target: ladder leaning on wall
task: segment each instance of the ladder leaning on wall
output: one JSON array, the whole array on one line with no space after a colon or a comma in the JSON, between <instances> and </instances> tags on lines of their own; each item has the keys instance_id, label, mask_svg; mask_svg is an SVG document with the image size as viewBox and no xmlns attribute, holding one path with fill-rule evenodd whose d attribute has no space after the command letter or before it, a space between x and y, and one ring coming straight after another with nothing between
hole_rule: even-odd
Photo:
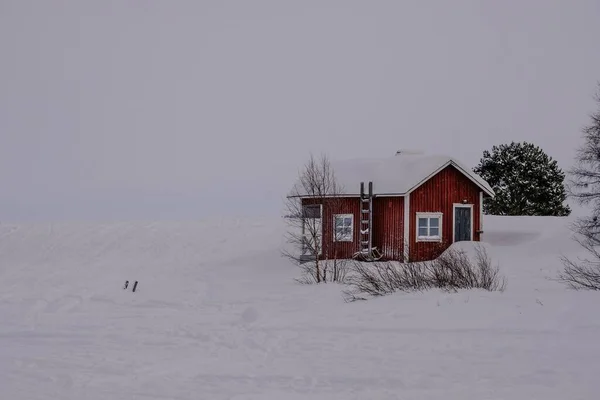
<instances>
[{"instance_id":1,"label":"ladder leaning on wall","mask_svg":"<svg viewBox=\"0 0 600 400\"><path fill-rule=\"evenodd\" d=\"M373 190L373 183L371 180L368 184L368 192L365 194L365 182L360 183L360 228L359 242L360 250L352 256L353 258L365 261L375 261L381 259L382 256L376 247L373 247L373 201L374 197Z\"/></svg>"}]
</instances>

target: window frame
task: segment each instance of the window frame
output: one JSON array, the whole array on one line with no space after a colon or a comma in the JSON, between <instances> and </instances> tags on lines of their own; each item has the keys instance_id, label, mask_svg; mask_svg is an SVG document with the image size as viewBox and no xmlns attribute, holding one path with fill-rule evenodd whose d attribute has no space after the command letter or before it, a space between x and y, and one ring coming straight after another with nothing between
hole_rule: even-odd
<instances>
[{"instance_id":1,"label":"window frame","mask_svg":"<svg viewBox=\"0 0 600 400\"><path fill-rule=\"evenodd\" d=\"M456 243L456 208L465 208L470 209L470 240L468 241L473 241L473 239L475 228L474 223L475 219L474 212L474 204L470 203L453 203L453 211L452 234L452 243ZM480 218L480 222L481 220L483 218Z\"/></svg>"},{"instance_id":2,"label":"window frame","mask_svg":"<svg viewBox=\"0 0 600 400\"><path fill-rule=\"evenodd\" d=\"M353 242L354 238L354 214L350 213L346 213L344 214L333 214L333 228L332 230L333 234L333 242ZM340 239L337 234L337 229L336 220L340 218L343 220L350 217L350 227L349 225L350 232L349 237L345 236ZM344 226L342 220L342 227Z\"/></svg>"},{"instance_id":3,"label":"window frame","mask_svg":"<svg viewBox=\"0 0 600 400\"><path fill-rule=\"evenodd\" d=\"M323 204L303 204L302 207L302 218L305 219L322 219L323 208ZM317 217L308 214L307 210L309 209L317 209L320 211L318 212L319 216Z\"/></svg>"},{"instance_id":4,"label":"window frame","mask_svg":"<svg viewBox=\"0 0 600 400\"><path fill-rule=\"evenodd\" d=\"M443 237L443 212L416 212L416 242L441 242ZM419 220L426 217L427 221L427 228L428 236L419 236ZM430 236L430 228L431 230L430 221L432 219L439 219L438 231L439 229L439 235L435 236Z\"/></svg>"}]
</instances>

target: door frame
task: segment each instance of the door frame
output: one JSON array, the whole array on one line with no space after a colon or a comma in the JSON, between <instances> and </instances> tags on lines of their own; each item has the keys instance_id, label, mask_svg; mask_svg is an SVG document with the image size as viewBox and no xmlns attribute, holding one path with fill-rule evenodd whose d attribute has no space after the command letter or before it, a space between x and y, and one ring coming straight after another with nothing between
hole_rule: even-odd
<instances>
[{"instance_id":1,"label":"door frame","mask_svg":"<svg viewBox=\"0 0 600 400\"><path fill-rule=\"evenodd\" d=\"M455 228L456 222L456 208L470 208L470 241L473 241L474 229L473 223L474 221L474 214L473 216L474 208L474 204L457 203L453 203L453 207L452 230L452 243L456 243L456 232Z\"/></svg>"}]
</instances>

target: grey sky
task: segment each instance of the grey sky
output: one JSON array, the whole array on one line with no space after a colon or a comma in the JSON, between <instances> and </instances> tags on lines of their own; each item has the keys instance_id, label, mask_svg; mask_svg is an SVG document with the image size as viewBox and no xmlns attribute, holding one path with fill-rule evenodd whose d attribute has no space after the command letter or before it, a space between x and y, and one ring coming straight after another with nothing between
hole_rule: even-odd
<instances>
[{"instance_id":1,"label":"grey sky","mask_svg":"<svg viewBox=\"0 0 600 400\"><path fill-rule=\"evenodd\" d=\"M423 148L429 152L450 154L473 166L487 147L512 140L536 142L566 169L580 140L580 129L595 106L592 97L600 77L600 4L597 0L481 1L198 1L0 1L0 220L95 218L195 218L211 213L244 215L280 213L282 197L310 151L327 153L334 158L392 155L398 147Z\"/></svg>"}]
</instances>

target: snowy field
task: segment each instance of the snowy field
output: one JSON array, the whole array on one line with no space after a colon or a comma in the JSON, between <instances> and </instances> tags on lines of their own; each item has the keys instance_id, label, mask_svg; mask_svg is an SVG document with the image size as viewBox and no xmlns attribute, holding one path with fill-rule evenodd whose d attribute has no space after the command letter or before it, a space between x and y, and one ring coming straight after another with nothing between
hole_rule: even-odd
<instances>
[{"instance_id":1,"label":"snowy field","mask_svg":"<svg viewBox=\"0 0 600 400\"><path fill-rule=\"evenodd\" d=\"M364 302L344 303L339 285L303 286L293 281L298 271L279 256L283 226L280 220L232 220L186 223L122 223L106 224L0 225L0 399L208 399L257 400L318 399L322 400L377 399L544 399L598 399L600 387L600 293L570 291L553 279L561 266L558 255L580 253L577 244L571 241L566 218L484 218L484 236L509 283L504 294L473 291L451 294L434 291L421 294L397 294ZM140 281L136 293L122 289L125 280Z\"/></svg>"}]
</instances>

